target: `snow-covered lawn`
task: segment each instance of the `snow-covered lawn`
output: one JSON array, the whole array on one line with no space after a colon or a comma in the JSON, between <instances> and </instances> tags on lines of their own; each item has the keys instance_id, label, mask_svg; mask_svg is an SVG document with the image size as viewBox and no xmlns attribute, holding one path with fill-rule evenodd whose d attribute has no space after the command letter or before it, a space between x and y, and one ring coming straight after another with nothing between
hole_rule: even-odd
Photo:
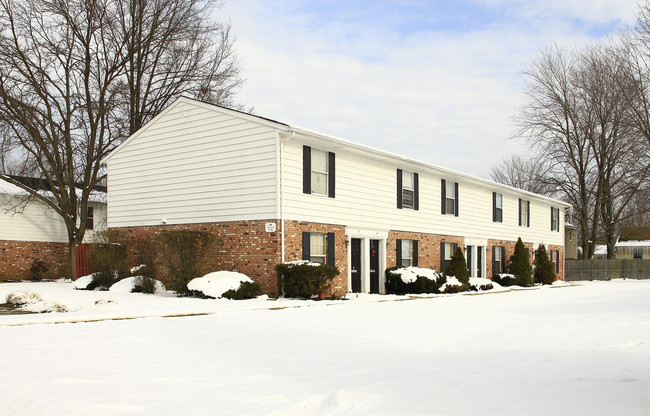
<instances>
[{"instance_id":1,"label":"snow-covered lawn","mask_svg":"<svg viewBox=\"0 0 650 416\"><path fill-rule=\"evenodd\" d=\"M204 300L124 293L72 291L68 283L0 284L0 304L9 292L26 291L74 312L0 317L0 339L3 350L0 356L0 415L459 415L650 415L650 281L627 280L476 295L449 295L414 299L369 295L346 301L252 300L248 301ZM38 323L196 313L208 315L56 324Z\"/></svg>"}]
</instances>

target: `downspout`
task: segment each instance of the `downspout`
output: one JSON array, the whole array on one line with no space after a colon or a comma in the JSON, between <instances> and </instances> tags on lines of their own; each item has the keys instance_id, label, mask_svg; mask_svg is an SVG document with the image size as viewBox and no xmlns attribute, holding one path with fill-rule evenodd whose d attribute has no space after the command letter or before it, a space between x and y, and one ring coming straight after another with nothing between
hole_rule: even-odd
<instances>
[{"instance_id":1,"label":"downspout","mask_svg":"<svg viewBox=\"0 0 650 416\"><path fill-rule=\"evenodd\" d=\"M284 143L292 139L295 135L294 131L289 135L284 138L280 138L279 132L276 129L276 134L279 140L279 199L279 204L281 228L281 262L284 263L285 261L285 228L284 205L283 200L284 186L283 163L284 147Z\"/></svg>"}]
</instances>

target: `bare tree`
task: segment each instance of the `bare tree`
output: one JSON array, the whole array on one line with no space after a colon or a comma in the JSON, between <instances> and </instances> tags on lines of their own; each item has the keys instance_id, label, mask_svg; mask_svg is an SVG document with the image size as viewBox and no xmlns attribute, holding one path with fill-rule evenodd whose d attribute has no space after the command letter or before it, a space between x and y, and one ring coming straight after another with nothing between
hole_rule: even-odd
<instances>
[{"instance_id":1,"label":"bare tree","mask_svg":"<svg viewBox=\"0 0 650 416\"><path fill-rule=\"evenodd\" d=\"M155 115L176 94L183 93L215 102L229 103L240 82L238 65L233 53L228 25L212 24L208 16L214 2L146 0L34 0L27 2L0 0L0 123L7 133L1 138L3 155L0 179L14 184L59 214L65 224L68 234L70 274L74 276L74 246L82 241L85 233L88 201L93 188L105 178L99 162L126 137ZM46 195L10 178L12 170L29 170L34 169L50 190ZM19 152L21 165L17 166L11 156Z\"/></svg>"},{"instance_id":2,"label":"bare tree","mask_svg":"<svg viewBox=\"0 0 650 416\"><path fill-rule=\"evenodd\" d=\"M555 46L542 51L541 56L523 71L528 79L525 92L528 97L528 102L521 110L517 120L520 127L519 136L527 138L531 148L539 157L547 160L551 167L548 177L550 182L563 196L565 200L573 205L579 234L582 240L583 256L590 258L593 254L598 222L598 213L595 207L600 205L600 196L597 191L597 174L589 139L592 114L578 88L575 84L576 72L580 62L580 57L577 51L567 50Z\"/></svg>"},{"instance_id":3,"label":"bare tree","mask_svg":"<svg viewBox=\"0 0 650 416\"><path fill-rule=\"evenodd\" d=\"M528 158L518 155L513 155L508 158L501 161L490 171L490 178L497 182L538 194L552 196L556 194L556 190L553 186L550 178L551 166L543 158Z\"/></svg>"}]
</instances>

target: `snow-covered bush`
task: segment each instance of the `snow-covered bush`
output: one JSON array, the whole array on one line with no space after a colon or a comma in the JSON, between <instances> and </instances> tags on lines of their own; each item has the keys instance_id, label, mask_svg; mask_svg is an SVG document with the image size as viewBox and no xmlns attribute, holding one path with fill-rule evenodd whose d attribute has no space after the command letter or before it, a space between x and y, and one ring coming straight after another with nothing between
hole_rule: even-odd
<instances>
[{"instance_id":1,"label":"snow-covered bush","mask_svg":"<svg viewBox=\"0 0 650 416\"><path fill-rule=\"evenodd\" d=\"M492 276L492 281L500 285L505 287L512 286L516 284L516 276L512 274L504 273L499 273L501 274L496 274Z\"/></svg>"},{"instance_id":2,"label":"snow-covered bush","mask_svg":"<svg viewBox=\"0 0 650 416\"><path fill-rule=\"evenodd\" d=\"M276 271L282 280L282 285L285 297L296 297L309 298L325 291L331 284L333 280L340 272L336 267L325 264L314 263L304 260L288 262L276 265Z\"/></svg>"},{"instance_id":3,"label":"snow-covered bush","mask_svg":"<svg viewBox=\"0 0 650 416\"><path fill-rule=\"evenodd\" d=\"M193 279L187 284L187 288L190 293L198 297L217 298L225 297L232 299L247 299L256 297L260 295L260 287L247 276L241 273L229 271L217 271L205 275L205 276Z\"/></svg>"},{"instance_id":4,"label":"snow-covered bush","mask_svg":"<svg viewBox=\"0 0 650 416\"><path fill-rule=\"evenodd\" d=\"M260 285L254 282L241 282L240 288L236 289L231 289L223 293L222 297L229 299L235 300L239 300L252 299L257 297L261 295L261 289Z\"/></svg>"},{"instance_id":5,"label":"snow-covered bush","mask_svg":"<svg viewBox=\"0 0 650 416\"><path fill-rule=\"evenodd\" d=\"M485 291L494 289L496 283L491 281L490 279L482 278L470 278L469 281L470 286L470 290L475 291Z\"/></svg>"},{"instance_id":6,"label":"snow-covered bush","mask_svg":"<svg viewBox=\"0 0 650 416\"><path fill-rule=\"evenodd\" d=\"M165 292L166 290L165 286L160 281L144 276L132 276L121 280L111 286L109 290L112 292L129 293L139 293L152 294L160 292Z\"/></svg>"},{"instance_id":7,"label":"snow-covered bush","mask_svg":"<svg viewBox=\"0 0 650 416\"><path fill-rule=\"evenodd\" d=\"M386 292L389 294L401 294L440 293L440 289L447 281L447 277L443 274L431 269L415 267L394 267L386 270Z\"/></svg>"}]
</instances>

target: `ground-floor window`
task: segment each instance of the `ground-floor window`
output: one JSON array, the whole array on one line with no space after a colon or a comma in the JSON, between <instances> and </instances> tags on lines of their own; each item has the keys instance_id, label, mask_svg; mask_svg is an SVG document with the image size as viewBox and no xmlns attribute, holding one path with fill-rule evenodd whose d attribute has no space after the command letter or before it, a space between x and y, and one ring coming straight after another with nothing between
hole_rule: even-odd
<instances>
[{"instance_id":1,"label":"ground-floor window","mask_svg":"<svg viewBox=\"0 0 650 416\"><path fill-rule=\"evenodd\" d=\"M444 273L447 267L451 263L451 259L455 251L458 246L456 243L446 242L441 242L441 263L440 272Z\"/></svg>"},{"instance_id":2,"label":"ground-floor window","mask_svg":"<svg viewBox=\"0 0 650 416\"><path fill-rule=\"evenodd\" d=\"M400 267L418 266L418 240L397 239L396 244L396 254L397 260L396 264Z\"/></svg>"},{"instance_id":3,"label":"ground-floor window","mask_svg":"<svg viewBox=\"0 0 650 416\"><path fill-rule=\"evenodd\" d=\"M505 247L501 246L493 246L493 269L492 273L495 274L506 273L505 266L506 268L505 261Z\"/></svg>"},{"instance_id":4,"label":"ground-floor window","mask_svg":"<svg viewBox=\"0 0 650 416\"><path fill-rule=\"evenodd\" d=\"M335 265L334 233L303 232L303 260L308 260L314 263Z\"/></svg>"}]
</instances>

